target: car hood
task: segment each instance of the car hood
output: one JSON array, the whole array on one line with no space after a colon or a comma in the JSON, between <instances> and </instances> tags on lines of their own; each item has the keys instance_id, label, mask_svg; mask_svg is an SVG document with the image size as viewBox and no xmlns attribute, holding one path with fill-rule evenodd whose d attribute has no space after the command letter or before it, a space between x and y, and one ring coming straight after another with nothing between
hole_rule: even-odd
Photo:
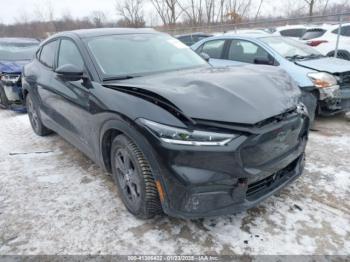
<instances>
[{"instance_id":1,"label":"car hood","mask_svg":"<svg viewBox=\"0 0 350 262\"><path fill-rule=\"evenodd\" d=\"M254 124L271 117L276 116L296 106L300 93L299 89L286 72L280 69L274 68L270 66L263 66L245 65L243 66L216 68L211 68L213 67L159 74L108 83L109 86L116 86L119 88L146 91L156 96L160 96L173 104L187 116L196 119L219 121L246 124Z\"/></svg>"},{"instance_id":2,"label":"car hood","mask_svg":"<svg viewBox=\"0 0 350 262\"><path fill-rule=\"evenodd\" d=\"M6 61L0 60L0 72L5 73L16 73L20 74L22 72L23 68L23 66L27 64L29 62L28 60L18 61Z\"/></svg>"},{"instance_id":3,"label":"car hood","mask_svg":"<svg viewBox=\"0 0 350 262\"><path fill-rule=\"evenodd\" d=\"M338 73L342 73L350 71L350 61L345 60L332 57L326 57L328 58L312 59L313 60L299 61L295 62L297 65L312 69L318 71L327 72L333 74Z\"/></svg>"}]
</instances>

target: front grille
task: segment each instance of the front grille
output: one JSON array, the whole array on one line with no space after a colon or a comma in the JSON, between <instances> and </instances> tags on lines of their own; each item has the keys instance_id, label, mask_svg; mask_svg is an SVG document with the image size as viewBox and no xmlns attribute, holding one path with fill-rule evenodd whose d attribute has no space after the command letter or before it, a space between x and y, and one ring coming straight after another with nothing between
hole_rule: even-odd
<instances>
[{"instance_id":1,"label":"front grille","mask_svg":"<svg viewBox=\"0 0 350 262\"><path fill-rule=\"evenodd\" d=\"M245 143L240 152L242 161L245 167L258 167L267 164L268 162L280 157L294 149L298 147L306 133L304 130L307 123L300 117L296 117L285 122L281 127L265 133L251 137L250 140Z\"/></svg>"},{"instance_id":2,"label":"front grille","mask_svg":"<svg viewBox=\"0 0 350 262\"><path fill-rule=\"evenodd\" d=\"M283 179L287 177L294 172L297 165L300 159L299 157L285 168L263 179L248 185L248 188L246 194L246 198L250 201L252 201L271 191L272 190L282 183L286 179Z\"/></svg>"},{"instance_id":3,"label":"front grille","mask_svg":"<svg viewBox=\"0 0 350 262\"><path fill-rule=\"evenodd\" d=\"M339 81L341 86L349 86L350 84L350 72L346 72L344 73L343 73L339 75L340 81Z\"/></svg>"}]
</instances>

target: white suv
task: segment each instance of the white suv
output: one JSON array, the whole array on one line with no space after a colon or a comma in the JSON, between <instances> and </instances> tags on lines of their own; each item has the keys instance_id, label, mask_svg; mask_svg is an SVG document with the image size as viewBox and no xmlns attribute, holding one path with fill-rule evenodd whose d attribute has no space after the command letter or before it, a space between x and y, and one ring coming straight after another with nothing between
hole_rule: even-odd
<instances>
[{"instance_id":1,"label":"white suv","mask_svg":"<svg viewBox=\"0 0 350 262\"><path fill-rule=\"evenodd\" d=\"M308 29L302 37L301 40L305 41L309 45L315 48L324 55L329 56L334 56L337 39L339 25L321 25L323 26L313 27ZM341 32L338 50L338 57L343 59L350 60L350 23L346 23L341 25Z\"/></svg>"}]
</instances>

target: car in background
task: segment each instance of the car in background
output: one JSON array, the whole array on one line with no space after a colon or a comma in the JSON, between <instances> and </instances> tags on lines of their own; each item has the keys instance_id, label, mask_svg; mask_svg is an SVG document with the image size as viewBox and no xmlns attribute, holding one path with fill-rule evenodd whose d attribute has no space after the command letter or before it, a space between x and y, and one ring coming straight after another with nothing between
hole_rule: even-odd
<instances>
[{"instance_id":1,"label":"car in background","mask_svg":"<svg viewBox=\"0 0 350 262\"><path fill-rule=\"evenodd\" d=\"M307 29L307 26L303 25L288 25L284 26L276 27L273 33L273 35L275 35L289 37L296 39L300 39L305 33Z\"/></svg>"},{"instance_id":2,"label":"car in background","mask_svg":"<svg viewBox=\"0 0 350 262\"><path fill-rule=\"evenodd\" d=\"M339 25L323 25L321 26L313 27L308 29L301 38L302 41L313 47L322 54L326 56L335 56L335 51L337 40L338 35ZM350 60L350 23L345 23L341 25L340 32L339 44L338 48L337 57L346 60Z\"/></svg>"},{"instance_id":3,"label":"car in background","mask_svg":"<svg viewBox=\"0 0 350 262\"><path fill-rule=\"evenodd\" d=\"M249 65L233 68L214 68L184 44L168 35L149 29L113 29L81 30L56 34L42 43L35 59L24 67L23 84L27 102L29 119L35 133L42 136L54 131L73 144L102 167L109 171L117 185L122 200L129 211L137 217L149 218L162 211L170 215L185 218L195 218L236 213L256 205L260 202L286 186L303 173L305 148L308 138L309 120L306 109L299 101L300 92L287 73L277 68Z\"/></svg>"},{"instance_id":4,"label":"car in background","mask_svg":"<svg viewBox=\"0 0 350 262\"><path fill-rule=\"evenodd\" d=\"M214 34L210 34L198 32L198 33L187 34L179 35L175 36L175 39L176 38L188 46L190 46L194 44L199 41L208 37L212 37L213 35Z\"/></svg>"},{"instance_id":5,"label":"car in background","mask_svg":"<svg viewBox=\"0 0 350 262\"><path fill-rule=\"evenodd\" d=\"M10 107L16 110L25 111L22 91L21 84L21 76L22 70L24 65L30 62L34 55L39 45L39 41L35 39L27 38L0 38L0 106L4 108Z\"/></svg>"},{"instance_id":6,"label":"car in background","mask_svg":"<svg viewBox=\"0 0 350 262\"><path fill-rule=\"evenodd\" d=\"M311 47L293 39L287 37L275 36L260 35L225 35L206 39L199 42L192 46L196 52L210 58L210 63L215 66L226 66L247 64L259 64L268 65L281 68L288 72L301 89L303 94L302 100L308 108L311 120L313 120L316 113L323 115L330 115L346 111L350 109L350 62L341 59L326 57Z\"/></svg>"}]
</instances>

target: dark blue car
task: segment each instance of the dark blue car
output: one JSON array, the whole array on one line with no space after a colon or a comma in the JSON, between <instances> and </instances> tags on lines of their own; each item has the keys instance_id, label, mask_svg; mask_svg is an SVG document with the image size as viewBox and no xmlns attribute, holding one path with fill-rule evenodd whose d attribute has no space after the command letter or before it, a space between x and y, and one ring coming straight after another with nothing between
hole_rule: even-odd
<instances>
[{"instance_id":1,"label":"dark blue car","mask_svg":"<svg viewBox=\"0 0 350 262\"><path fill-rule=\"evenodd\" d=\"M4 108L10 108L18 110L24 110L24 104L22 92L21 81L21 76L22 70L24 65L30 62L33 57L36 50L39 44L39 40L28 38L0 38L0 106Z\"/></svg>"}]
</instances>

